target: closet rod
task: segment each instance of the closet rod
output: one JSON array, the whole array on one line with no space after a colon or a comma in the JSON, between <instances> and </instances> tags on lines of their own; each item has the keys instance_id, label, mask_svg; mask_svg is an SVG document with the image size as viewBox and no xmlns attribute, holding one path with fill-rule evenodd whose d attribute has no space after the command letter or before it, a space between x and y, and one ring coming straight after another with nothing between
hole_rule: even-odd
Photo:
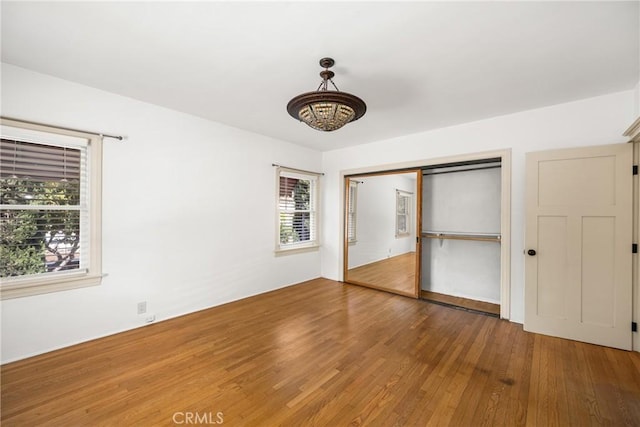
<instances>
[{"instance_id":1,"label":"closet rod","mask_svg":"<svg viewBox=\"0 0 640 427\"><path fill-rule=\"evenodd\" d=\"M437 169L433 169L423 170L422 174L423 176L430 175L444 174L462 172L480 170L501 168L501 165L489 165L484 167L480 166L464 169L449 170L437 171Z\"/></svg>"},{"instance_id":2,"label":"closet rod","mask_svg":"<svg viewBox=\"0 0 640 427\"><path fill-rule=\"evenodd\" d=\"M433 232L428 232L422 232L421 236L425 238L436 239L466 240L477 241L501 242L501 234L473 234L455 233Z\"/></svg>"}]
</instances>

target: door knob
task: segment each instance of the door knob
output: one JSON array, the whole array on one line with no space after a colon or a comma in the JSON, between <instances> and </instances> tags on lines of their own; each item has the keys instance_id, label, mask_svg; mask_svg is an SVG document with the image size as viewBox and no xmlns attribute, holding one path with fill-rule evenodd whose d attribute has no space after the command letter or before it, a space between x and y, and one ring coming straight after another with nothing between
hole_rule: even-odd
<instances>
[{"instance_id":1,"label":"door knob","mask_svg":"<svg viewBox=\"0 0 640 427\"><path fill-rule=\"evenodd\" d=\"M527 252L528 255L530 256L534 256L536 255L536 251L532 249L529 249Z\"/></svg>"}]
</instances>

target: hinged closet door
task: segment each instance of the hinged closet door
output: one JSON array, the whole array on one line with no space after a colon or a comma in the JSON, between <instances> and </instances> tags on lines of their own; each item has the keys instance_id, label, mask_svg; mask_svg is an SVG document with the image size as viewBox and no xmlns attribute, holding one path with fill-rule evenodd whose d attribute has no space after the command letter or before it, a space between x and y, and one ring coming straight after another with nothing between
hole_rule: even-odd
<instances>
[{"instance_id":1,"label":"hinged closet door","mask_svg":"<svg viewBox=\"0 0 640 427\"><path fill-rule=\"evenodd\" d=\"M529 331L624 349L631 350L632 276L632 144L617 144L603 146L529 153L526 160L525 317L524 329Z\"/></svg>"}]
</instances>

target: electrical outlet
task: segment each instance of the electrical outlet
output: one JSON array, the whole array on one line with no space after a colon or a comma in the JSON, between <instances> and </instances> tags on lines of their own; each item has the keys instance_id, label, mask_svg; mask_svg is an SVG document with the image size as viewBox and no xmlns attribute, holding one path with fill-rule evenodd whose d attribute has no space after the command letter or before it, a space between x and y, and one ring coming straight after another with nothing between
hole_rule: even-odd
<instances>
[{"instance_id":1,"label":"electrical outlet","mask_svg":"<svg viewBox=\"0 0 640 427\"><path fill-rule=\"evenodd\" d=\"M140 301L137 305L137 313L138 315L145 314L147 310L147 302L145 301L141 302Z\"/></svg>"}]
</instances>

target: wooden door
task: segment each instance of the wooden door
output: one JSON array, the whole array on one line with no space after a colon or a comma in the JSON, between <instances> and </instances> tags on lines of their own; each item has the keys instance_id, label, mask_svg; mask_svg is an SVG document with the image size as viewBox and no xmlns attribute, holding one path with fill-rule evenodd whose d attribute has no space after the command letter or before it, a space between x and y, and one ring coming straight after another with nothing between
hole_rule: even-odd
<instances>
[{"instance_id":1,"label":"wooden door","mask_svg":"<svg viewBox=\"0 0 640 427\"><path fill-rule=\"evenodd\" d=\"M524 329L529 331L629 350L632 345L631 321L632 317L632 144L611 145L528 153L526 158L525 317Z\"/></svg>"}]
</instances>

